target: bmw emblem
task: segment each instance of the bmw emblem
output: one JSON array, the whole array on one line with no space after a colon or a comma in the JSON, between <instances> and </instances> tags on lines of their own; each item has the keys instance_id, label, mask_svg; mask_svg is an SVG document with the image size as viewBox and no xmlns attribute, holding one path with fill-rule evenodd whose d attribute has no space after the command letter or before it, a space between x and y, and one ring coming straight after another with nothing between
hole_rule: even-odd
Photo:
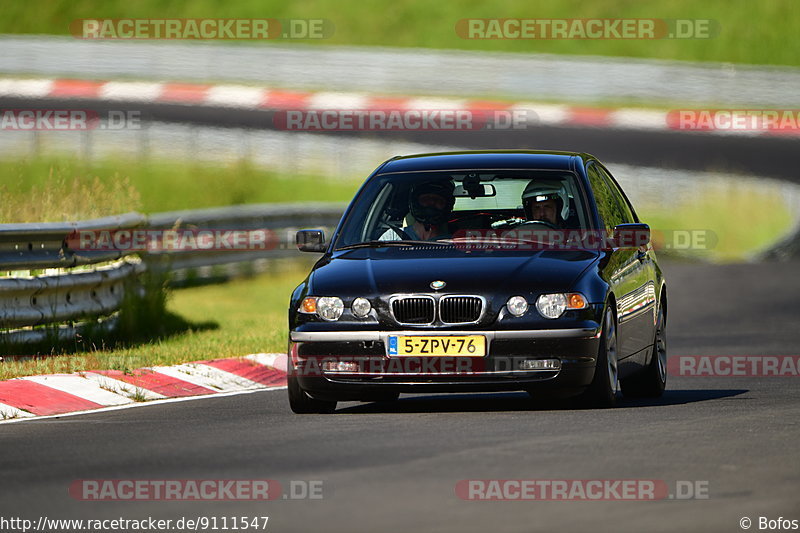
<instances>
[{"instance_id":1,"label":"bmw emblem","mask_svg":"<svg viewBox=\"0 0 800 533\"><path fill-rule=\"evenodd\" d=\"M446 285L445 281L438 280L430 282L430 287L435 290L439 290L445 287Z\"/></svg>"}]
</instances>

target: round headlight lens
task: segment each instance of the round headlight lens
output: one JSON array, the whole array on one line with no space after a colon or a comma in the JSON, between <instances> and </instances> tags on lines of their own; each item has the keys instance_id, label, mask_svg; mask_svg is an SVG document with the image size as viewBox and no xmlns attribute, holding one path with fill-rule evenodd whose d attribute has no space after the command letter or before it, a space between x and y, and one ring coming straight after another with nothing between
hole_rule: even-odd
<instances>
[{"instance_id":1,"label":"round headlight lens","mask_svg":"<svg viewBox=\"0 0 800 533\"><path fill-rule=\"evenodd\" d=\"M564 294L545 294L538 297L536 304L537 309L542 316L551 319L555 319L561 316L567 308L567 300Z\"/></svg>"},{"instance_id":2,"label":"round headlight lens","mask_svg":"<svg viewBox=\"0 0 800 533\"><path fill-rule=\"evenodd\" d=\"M325 320L334 321L339 319L343 312L344 306L342 300L337 297L321 297L317 299L317 314Z\"/></svg>"},{"instance_id":3,"label":"round headlight lens","mask_svg":"<svg viewBox=\"0 0 800 533\"><path fill-rule=\"evenodd\" d=\"M359 318L364 318L368 316L371 310L371 305L368 299L361 297L357 297L359 298L354 299L351 305L352 314Z\"/></svg>"},{"instance_id":4,"label":"round headlight lens","mask_svg":"<svg viewBox=\"0 0 800 533\"><path fill-rule=\"evenodd\" d=\"M507 307L510 313L515 316L519 317L525 314L529 310L529 305L527 301L524 297L520 296L512 296L507 302Z\"/></svg>"}]
</instances>

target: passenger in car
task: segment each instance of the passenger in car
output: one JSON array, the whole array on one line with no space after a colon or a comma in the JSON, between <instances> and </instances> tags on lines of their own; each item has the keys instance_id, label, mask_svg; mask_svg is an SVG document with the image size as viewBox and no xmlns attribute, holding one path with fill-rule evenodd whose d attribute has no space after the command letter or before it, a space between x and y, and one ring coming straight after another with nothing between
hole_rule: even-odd
<instances>
[{"instance_id":1,"label":"passenger in car","mask_svg":"<svg viewBox=\"0 0 800 533\"><path fill-rule=\"evenodd\" d=\"M452 238L447 225L448 218L452 212L455 201L454 192L455 187L450 180L442 180L419 183L413 186L409 196L409 215L406 219L407 225L401 229L408 239L415 240L431 240ZM391 228L381 236L380 240L395 240L403 237Z\"/></svg>"},{"instance_id":2,"label":"passenger in car","mask_svg":"<svg viewBox=\"0 0 800 533\"><path fill-rule=\"evenodd\" d=\"M561 229L566 227L566 223L570 213L570 206L569 197L561 181L539 180L532 180L525 188L522 194L522 199L525 215L528 221L544 221L554 228Z\"/></svg>"}]
</instances>

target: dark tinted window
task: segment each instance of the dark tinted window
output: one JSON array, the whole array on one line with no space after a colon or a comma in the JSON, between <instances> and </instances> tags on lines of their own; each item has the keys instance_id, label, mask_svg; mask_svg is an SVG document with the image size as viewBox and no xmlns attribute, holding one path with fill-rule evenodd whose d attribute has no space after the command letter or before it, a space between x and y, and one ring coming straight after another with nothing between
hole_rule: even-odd
<instances>
[{"instance_id":1,"label":"dark tinted window","mask_svg":"<svg viewBox=\"0 0 800 533\"><path fill-rule=\"evenodd\" d=\"M590 163L587 167L587 173L594 195L601 221L607 230L613 229L613 227L626 221L626 214L622 208L614 190L602 175L601 175L597 166Z\"/></svg>"},{"instance_id":2,"label":"dark tinted window","mask_svg":"<svg viewBox=\"0 0 800 533\"><path fill-rule=\"evenodd\" d=\"M620 207L620 212L621 212L625 223L635 223L636 218L627 200L621 190L616 184L614 180L604 168L597 166L597 169L607 183Z\"/></svg>"}]
</instances>

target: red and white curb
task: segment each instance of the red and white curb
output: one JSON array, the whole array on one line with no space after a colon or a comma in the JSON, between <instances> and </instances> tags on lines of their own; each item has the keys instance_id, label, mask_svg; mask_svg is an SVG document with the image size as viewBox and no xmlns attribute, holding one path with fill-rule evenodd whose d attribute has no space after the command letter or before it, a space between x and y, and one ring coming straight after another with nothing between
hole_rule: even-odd
<instances>
[{"instance_id":1,"label":"red and white curb","mask_svg":"<svg viewBox=\"0 0 800 533\"><path fill-rule=\"evenodd\" d=\"M138 369L129 373L113 370L99 370L74 373L31 376L0 381L0 420L5 420L57 415L132 404L148 401L280 388L286 385L287 354L252 354L239 358L217 359L170 366L157 366Z\"/></svg>"},{"instance_id":2,"label":"red and white curb","mask_svg":"<svg viewBox=\"0 0 800 533\"><path fill-rule=\"evenodd\" d=\"M0 96L40 99L71 98L110 102L168 103L200 106L271 110L447 110L462 110L478 113L521 110L535 113L539 124L561 126L676 131L674 114L669 111L637 108L619 108L615 109L530 102L510 102L430 97L419 97L392 95L384 96L363 93L291 91L250 86L222 84L218 85L185 83L100 81L68 79L6 79L0 79ZM708 134L737 135L762 135L797 134L800 130L762 130L716 129L702 132Z\"/></svg>"}]
</instances>

